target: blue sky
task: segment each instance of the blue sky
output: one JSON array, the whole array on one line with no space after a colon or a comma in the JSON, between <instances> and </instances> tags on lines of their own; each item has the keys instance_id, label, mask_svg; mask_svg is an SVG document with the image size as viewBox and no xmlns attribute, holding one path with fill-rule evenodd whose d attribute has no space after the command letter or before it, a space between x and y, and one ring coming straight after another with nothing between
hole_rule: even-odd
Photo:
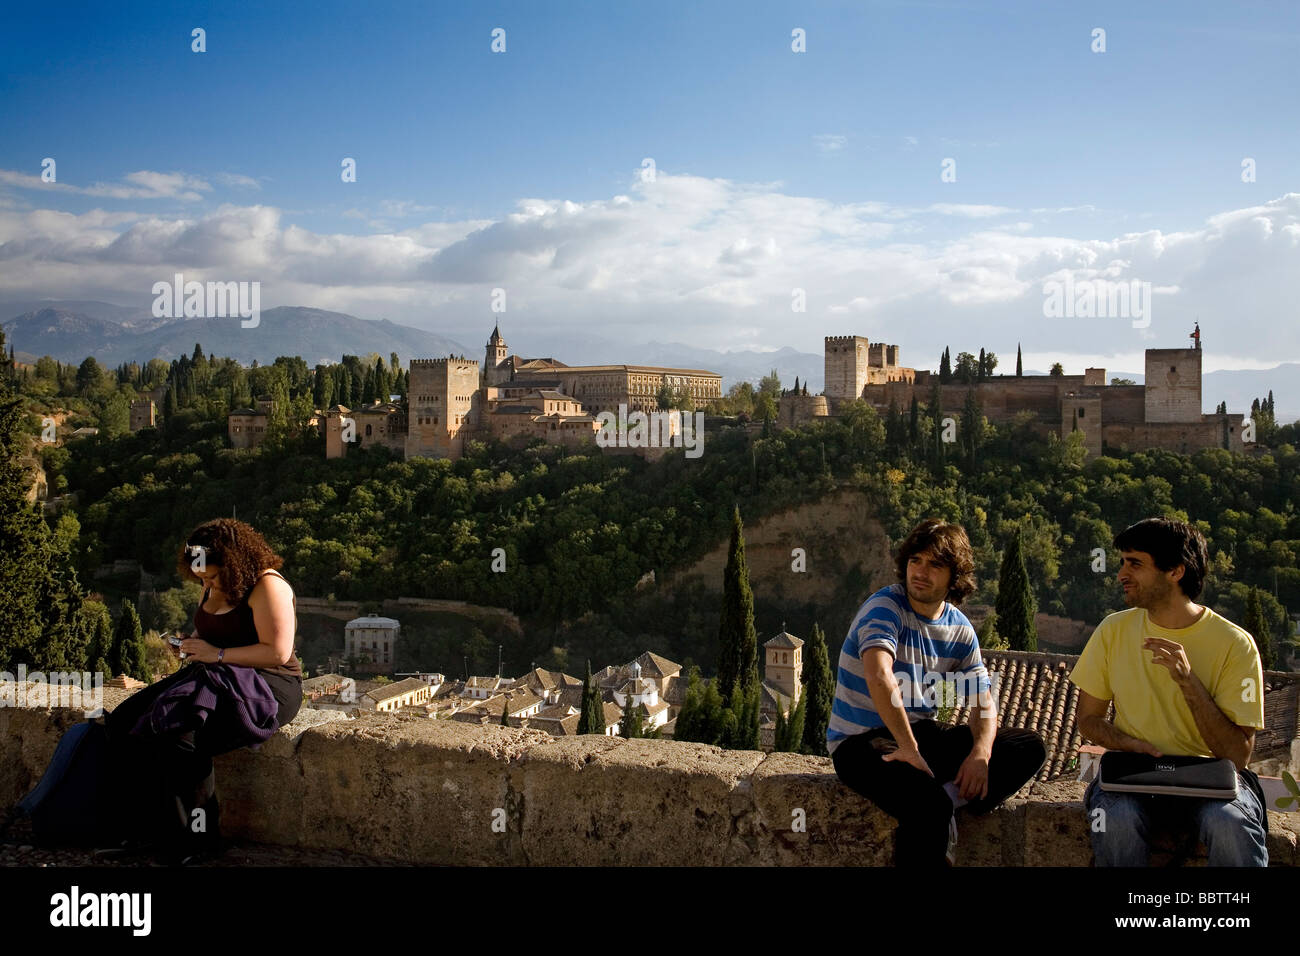
<instances>
[{"instance_id":1,"label":"blue sky","mask_svg":"<svg viewBox=\"0 0 1300 956\"><path fill-rule=\"evenodd\" d=\"M1300 143L1295 116L1300 10L1296 4L1152 3L469 3L107 4L6 9L0 43L0 286L18 295L148 302L148 278L183 268L197 277L262 279L264 305L301 304L399 320L477 342L491 287L511 289L522 331L545 325L564 342L598 334L614 341L677 340L700 346L819 349L821 335L857 333L899 342L920 365L962 333L1005 354L1011 337L1030 339L1025 352L1072 365L1183 344L1193 312L1225 348L1206 368L1300 359L1300 332L1275 341L1295 299ZM1156 286L1157 324L1044 328L1042 283L1063 268ZM792 328L789 288L807 289L809 309ZM37 180L44 156L57 159L58 189ZM644 157L653 157L660 179L649 187L637 175ZM341 158L357 159L357 183L340 182ZM190 29L206 29L207 53L190 52ZM807 53L791 52L791 29L805 29ZM490 51L493 28L506 30L506 53ZM1256 160L1256 182L1241 182L1242 158ZM956 182L940 182L943 159L955 159ZM1106 30L1104 54L1091 51L1093 28Z\"/></svg>"}]
</instances>

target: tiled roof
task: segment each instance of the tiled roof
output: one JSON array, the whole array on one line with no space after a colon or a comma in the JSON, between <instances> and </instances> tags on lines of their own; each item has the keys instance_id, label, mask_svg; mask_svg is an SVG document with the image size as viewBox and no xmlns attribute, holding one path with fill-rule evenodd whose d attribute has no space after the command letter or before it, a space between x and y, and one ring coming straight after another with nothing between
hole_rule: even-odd
<instances>
[{"instance_id":1,"label":"tiled roof","mask_svg":"<svg viewBox=\"0 0 1300 956\"><path fill-rule=\"evenodd\" d=\"M577 734L577 727L580 720L580 715L575 714L559 718L552 718L536 715L527 719L528 729L534 729L543 730L555 736L571 736Z\"/></svg>"},{"instance_id":2,"label":"tiled roof","mask_svg":"<svg viewBox=\"0 0 1300 956\"><path fill-rule=\"evenodd\" d=\"M1048 755L1036 779L1046 781L1074 772L1065 769L1077 752L1081 739L1075 727L1078 690L1068 679L1078 656L1025 652L984 650L982 656L989 671L998 675L995 685L999 726L1035 730L1043 739ZM966 723L970 707L963 705L953 713L954 723Z\"/></svg>"},{"instance_id":3,"label":"tiled roof","mask_svg":"<svg viewBox=\"0 0 1300 956\"><path fill-rule=\"evenodd\" d=\"M764 643L764 647L795 649L803 646L804 642L803 640L794 636L783 630L783 631L768 641Z\"/></svg>"},{"instance_id":4,"label":"tiled roof","mask_svg":"<svg viewBox=\"0 0 1300 956\"><path fill-rule=\"evenodd\" d=\"M417 678L408 678L397 682L380 686L368 691L366 695L377 702L382 702L412 691L429 689L429 685Z\"/></svg>"},{"instance_id":5,"label":"tiled roof","mask_svg":"<svg viewBox=\"0 0 1300 956\"><path fill-rule=\"evenodd\" d=\"M778 709L787 710L789 705L785 703L791 698L774 685L764 681L761 685L761 693L760 712L775 713Z\"/></svg>"},{"instance_id":6,"label":"tiled roof","mask_svg":"<svg viewBox=\"0 0 1300 956\"><path fill-rule=\"evenodd\" d=\"M681 672L681 665L648 650L638 657L637 661L641 666L644 676L655 678L671 676Z\"/></svg>"}]
</instances>

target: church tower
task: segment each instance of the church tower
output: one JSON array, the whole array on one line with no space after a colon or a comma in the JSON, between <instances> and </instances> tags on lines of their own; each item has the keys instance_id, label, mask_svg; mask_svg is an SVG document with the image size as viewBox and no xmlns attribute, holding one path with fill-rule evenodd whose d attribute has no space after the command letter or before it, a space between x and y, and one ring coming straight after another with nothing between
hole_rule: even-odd
<instances>
[{"instance_id":1,"label":"church tower","mask_svg":"<svg viewBox=\"0 0 1300 956\"><path fill-rule=\"evenodd\" d=\"M508 346L499 331L499 324L494 324L494 330L486 345L484 368L484 380L486 385L495 385L508 379L508 370L501 367L506 361L508 354Z\"/></svg>"}]
</instances>

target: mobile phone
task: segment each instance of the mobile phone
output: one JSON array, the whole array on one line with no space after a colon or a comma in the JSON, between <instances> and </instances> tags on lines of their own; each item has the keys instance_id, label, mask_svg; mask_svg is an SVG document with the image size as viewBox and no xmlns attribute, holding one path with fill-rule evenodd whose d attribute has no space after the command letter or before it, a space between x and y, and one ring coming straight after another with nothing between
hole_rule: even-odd
<instances>
[{"instance_id":1,"label":"mobile phone","mask_svg":"<svg viewBox=\"0 0 1300 956\"><path fill-rule=\"evenodd\" d=\"M168 641L172 646L176 647L180 647L183 643L182 639L174 635L168 636Z\"/></svg>"}]
</instances>

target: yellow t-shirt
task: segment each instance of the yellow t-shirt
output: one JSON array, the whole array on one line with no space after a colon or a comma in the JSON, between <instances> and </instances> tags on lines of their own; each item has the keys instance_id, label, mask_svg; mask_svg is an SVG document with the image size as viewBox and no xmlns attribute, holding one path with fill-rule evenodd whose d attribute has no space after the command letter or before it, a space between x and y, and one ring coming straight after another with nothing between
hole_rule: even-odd
<instances>
[{"instance_id":1,"label":"yellow t-shirt","mask_svg":"<svg viewBox=\"0 0 1300 956\"><path fill-rule=\"evenodd\" d=\"M1199 620L1184 629L1167 629L1151 622L1145 609L1133 608L1107 615L1090 638L1069 679L1091 697L1115 701L1115 725L1121 732L1151 743L1165 755L1214 756L1196 726L1190 708L1166 666L1153 662L1153 652L1141 646L1148 635L1182 644L1192 670L1217 705L1234 724L1263 729L1263 666L1251 635L1206 607Z\"/></svg>"}]
</instances>

